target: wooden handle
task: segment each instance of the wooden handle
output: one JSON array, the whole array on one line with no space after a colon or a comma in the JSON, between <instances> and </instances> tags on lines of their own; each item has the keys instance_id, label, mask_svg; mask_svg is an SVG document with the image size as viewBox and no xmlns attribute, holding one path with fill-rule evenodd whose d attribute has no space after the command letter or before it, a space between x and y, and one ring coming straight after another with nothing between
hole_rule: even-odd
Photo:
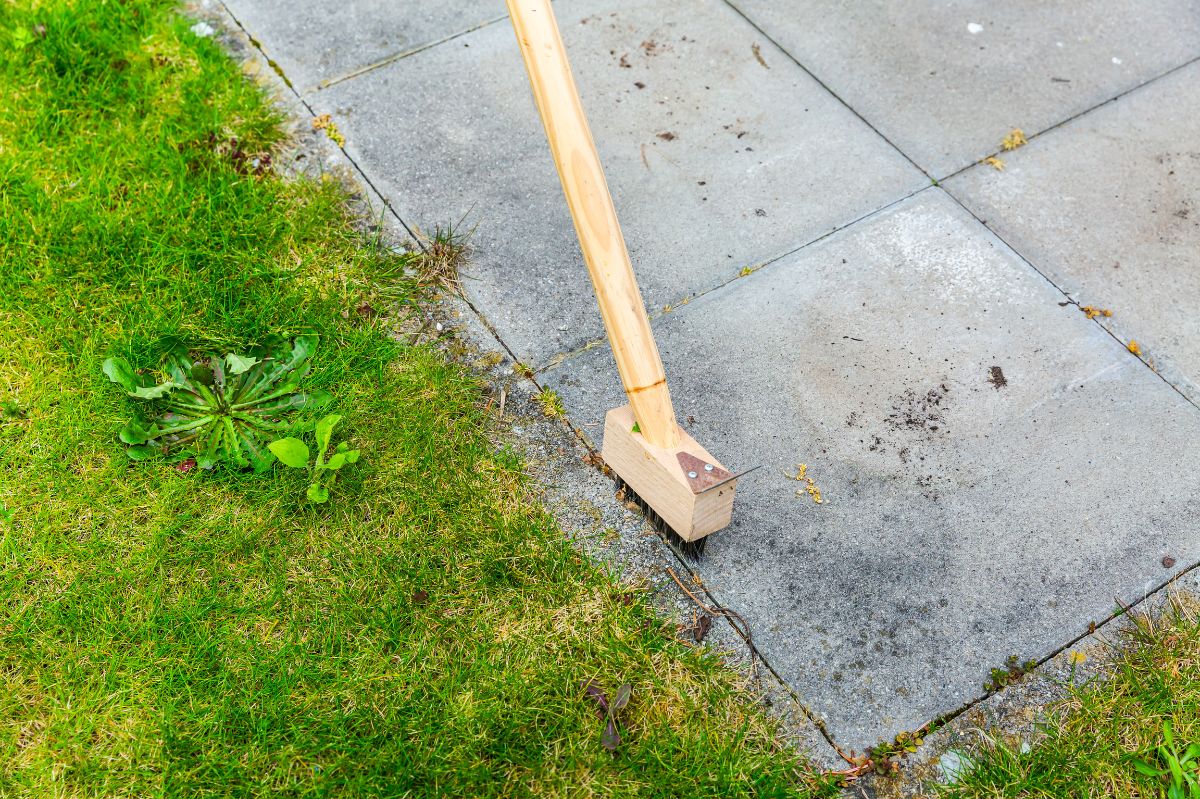
<instances>
[{"instance_id":1,"label":"wooden handle","mask_svg":"<svg viewBox=\"0 0 1200 799\"><path fill-rule=\"evenodd\" d=\"M678 448L680 437L662 365L590 130L583 110L549 0L506 0L535 98L595 292L619 372L640 431L650 444L667 449Z\"/></svg>"}]
</instances>

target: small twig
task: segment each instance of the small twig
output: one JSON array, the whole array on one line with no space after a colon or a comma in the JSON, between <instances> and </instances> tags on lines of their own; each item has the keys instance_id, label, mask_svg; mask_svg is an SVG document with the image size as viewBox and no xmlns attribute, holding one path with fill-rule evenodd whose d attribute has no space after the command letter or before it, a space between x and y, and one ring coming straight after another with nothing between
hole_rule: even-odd
<instances>
[{"instance_id":1,"label":"small twig","mask_svg":"<svg viewBox=\"0 0 1200 799\"><path fill-rule=\"evenodd\" d=\"M710 615L724 617L747 645L749 651L752 677L757 678L756 659L756 651L753 644L751 630L745 619L736 612L725 608L711 607L703 602L691 591L687 588L674 571L672 567L668 566L667 572L681 589L693 602Z\"/></svg>"}]
</instances>

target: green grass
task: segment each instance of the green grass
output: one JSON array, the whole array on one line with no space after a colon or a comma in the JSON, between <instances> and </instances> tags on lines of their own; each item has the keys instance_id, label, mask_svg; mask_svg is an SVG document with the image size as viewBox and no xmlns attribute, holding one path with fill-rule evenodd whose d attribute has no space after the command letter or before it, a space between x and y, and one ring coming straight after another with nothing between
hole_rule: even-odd
<instances>
[{"instance_id":1,"label":"green grass","mask_svg":"<svg viewBox=\"0 0 1200 799\"><path fill-rule=\"evenodd\" d=\"M576 551L530 496L517 455L495 442L477 379L432 349L394 342L388 322L420 294L404 276L414 265L355 234L340 188L325 181L287 181L237 168L280 146L279 119L213 42L193 37L167 1L28 0L0 6L0 560L0 796L810 796L831 789L789 748L731 672L675 640L642 600ZM304 474L281 469L267 478L227 471L181 473L166 462L129 462L115 436L133 406L99 371L104 357L120 354L136 365L155 365L174 343L225 351L304 330L322 335L311 383L335 392L344 436L364 452L325 507L304 502ZM601 747L603 724L581 686L589 679L611 692L626 681L634 686L615 755ZM390 313L373 319L353 312L363 300Z\"/></svg>"},{"instance_id":2,"label":"green grass","mask_svg":"<svg viewBox=\"0 0 1200 799\"><path fill-rule=\"evenodd\" d=\"M942 796L955 799L982 799L986 797L1164 797L1167 782L1138 773L1133 764L1134 757L1158 764L1154 749L1164 742L1164 724L1170 721L1177 747L1182 751L1191 743L1200 744L1200 625L1195 601L1181 600L1170 611L1156 618L1138 615L1126 642L1103 677L1072 688L1067 697L1052 707L1043 726L1044 736L1026 752L1021 752L1020 742L999 736L968 754L974 766L959 783L944 790Z\"/></svg>"}]
</instances>

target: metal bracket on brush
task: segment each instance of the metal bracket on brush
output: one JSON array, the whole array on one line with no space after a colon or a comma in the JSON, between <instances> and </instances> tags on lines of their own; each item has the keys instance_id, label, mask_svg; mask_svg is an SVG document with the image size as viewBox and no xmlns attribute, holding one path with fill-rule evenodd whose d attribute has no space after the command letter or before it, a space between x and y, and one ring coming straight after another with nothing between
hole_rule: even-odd
<instances>
[{"instance_id":1,"label":"metal bracket on brush","mask_svg":"<svg viewBox=\"0 0 1200 799\"><path fill-rule=\"evenodd\" d=\"M760 468L761 464L749 468L737 473L732 473L712 463L707 462L687 452L681 451L675 454L682 470L694 494L700 495L738 479L743 476Z\"/></svg>"}]
</instances>

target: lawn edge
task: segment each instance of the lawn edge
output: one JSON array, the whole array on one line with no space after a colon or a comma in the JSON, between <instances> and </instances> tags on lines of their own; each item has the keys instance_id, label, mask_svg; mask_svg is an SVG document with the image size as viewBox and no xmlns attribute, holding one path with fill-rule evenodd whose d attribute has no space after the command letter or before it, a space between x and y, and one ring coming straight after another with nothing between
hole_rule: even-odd
<instances>
[{"instance_id":1,"label":"lawn edge","mask_svg":"<svg viewBox=\"0 0 1200 799\"><path fill-rule=\"evenodd\" d=\"M433 295L423 306L431 321L432 342L452 360L464 366L491 392L497 404L502 391L506 409L488 432L498 444L515 444L530 478L531 500L541 503L572 542L624 585L646 593L646 599L664 621L681 629L689 625L697 605L672 581L667 567L687 581L691 570L671 552L641 516L624 508L614 498L612 480L585 462L590 434L573 427L568 419L547 419L535 397L542 390L536 379L519 373L511 353L486 320L463 297ZM351 219L364 233L380 235L385 245L398 251L414 249L409 229L370 184L346 152L323 132L312 128L314 113L283 73L220 0L200 0L182 5L183 15L213 27L212 38L240 67L244 76L259 86L278 111L286 137L273 161L281 176L337 180L348 198ZM847 765L820 729L800 697L757 658L752 658L746 645L728 622L717 620L701 647L719 657L739 679L747 693L781 729L780 745L789 746L821 772L844 769ZM615 535L602 540L604 530L615 530Z\"/></svg>"},{"instance_id":2,"label":"lawn edge","mask_svg":"<svg viewBox=\"0 0 1200 799\"><path fill-rule=\"evenodd\" d=\"M917 751L901 758L898 775L891 777L869 777L864 784L878 799L912 799L916 797L936 797L936 787L944 781L938 764L948 752L967 753L987 738L999 735L1033 745L1040 739L1039 724L1054 705L1068 697L1070 684L1081 685L1091 679L1105 680L1124 654L1137 644L1128 639L1138 617L1149 615L1153 618L1172 612L1172 602L1200 603L1200 568L1194 568L1176 576L1164 585L1150 592L1127 613L1122 613L1102 622L1016 681L990 694L924 737L924 742Z\"/></svg>"}]
</instances>

